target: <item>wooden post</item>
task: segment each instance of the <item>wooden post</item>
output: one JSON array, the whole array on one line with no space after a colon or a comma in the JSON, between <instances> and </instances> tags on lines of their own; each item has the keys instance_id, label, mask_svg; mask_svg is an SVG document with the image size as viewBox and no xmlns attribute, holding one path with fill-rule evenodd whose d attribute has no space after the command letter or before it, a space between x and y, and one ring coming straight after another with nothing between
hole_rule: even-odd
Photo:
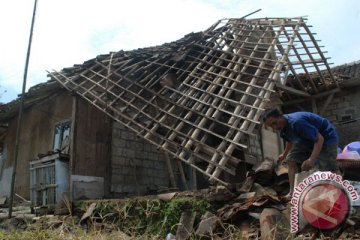
<instances>
[{"instance_id":1,"label":"wooden post","mask_svg":"<svg viewBox=\"0 0 360 240\"><path fill-rule=\"evenodd\" d=\"M172 187L176 188L177 186L176 181L174 176L173 167L172 169L171 159L169 158L169 154L166 152L164 153L167 166L170 179L171 185Z\"/></svg>"},{"instance_id":2,"label":"wooden post","mask_svg":"<svg viewBox=\"0 0 360 240\"><path fill-rule=\"evenodd\" d=\"M25 67L24 72L22 88L22 92L20 96L20 102L18 119L17 123L16 136L15 144L14 159L14 163L12 176L10 189L9 210L8 218L12 218L12 208L15 191L15 185L17 166L18 160L18 156L20 141L21 131L22 117L24 105L25 91L26 91L27 75L30 58L32 39L36 13L37 4L37 0L35 0L34 5L31 26L30 33L27 52Z\"/></svg>"}]
</instances>

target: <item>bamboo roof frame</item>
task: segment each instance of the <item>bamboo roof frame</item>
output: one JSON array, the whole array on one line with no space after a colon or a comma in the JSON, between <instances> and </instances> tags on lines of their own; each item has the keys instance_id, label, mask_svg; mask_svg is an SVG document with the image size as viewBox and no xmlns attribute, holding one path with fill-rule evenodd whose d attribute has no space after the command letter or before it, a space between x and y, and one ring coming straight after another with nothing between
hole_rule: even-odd
<instances>
[{"instance_id":1,"label":"bamboo roof frame","mask_svg":"<svg viewBox=\"0 0 360 240\"><path fill-rule=\"evenodd\" d=\"M180 40L159 46L129 51L121 51L99 56L80 65L58 71L49 72L50 77L67 89L74 92L117 121L122 123L138 135L173 157L188 164L211 180L224 185L228 184L222 177L222 171L234 175L237 164L243 160L234 155L235 150L249 151L245 139L254 135L254 130L260 123L259 119L277 85L282 90L304 96L338 88L337 82L332 75L325 57L305 22L305 17L294 18L226 19L222 19L203 32L189 34ZM318 76L315 80L308 77L313 70ZM207 164L206 169L197 165L199 161Z\"/></svg>"}]
</instances>

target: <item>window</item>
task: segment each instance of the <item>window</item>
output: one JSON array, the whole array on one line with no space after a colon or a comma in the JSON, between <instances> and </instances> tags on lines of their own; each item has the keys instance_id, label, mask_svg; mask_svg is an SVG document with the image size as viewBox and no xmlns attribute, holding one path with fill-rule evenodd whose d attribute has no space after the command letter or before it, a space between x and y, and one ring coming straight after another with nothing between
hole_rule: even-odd
<instances>
[{"instance_id":1,"label":"window","mask_svg":"<svg viewBox=\"0 0 360 240\"><path fill-rule=\"evenodd\" d=\"M65 122L58 123L55 127L54 133L53 150L55 151L59 150L63 150L64 146L62 145L66 144L68 145L69 138L70 136L70 132L71 122L69 121L63 121ZM67 140L67 144L66 142Z\"/></svg>"},{"instance_id":2,"label":"window","mask_svg":"<svg viewBox=\"0 0 360 240\"><path fill-rule=\"evenodd\" d=\"M339 122L340 125L343 125L351 123L356 122L356 119L353 119L353 115L349 114L347 115L343 115L341 116L341 120Z\"/></svg>"}]
</instances>

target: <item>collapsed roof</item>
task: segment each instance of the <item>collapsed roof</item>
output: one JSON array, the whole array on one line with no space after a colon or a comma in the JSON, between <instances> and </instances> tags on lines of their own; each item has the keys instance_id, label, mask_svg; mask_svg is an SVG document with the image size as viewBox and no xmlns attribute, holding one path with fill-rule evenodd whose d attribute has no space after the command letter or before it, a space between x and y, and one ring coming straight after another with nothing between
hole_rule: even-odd
<instances>
[{"instance_id":1,"label":"collapsed roof","mask_svg":"<svg viewBox=\"0 0 360 240\"><path fill-rule=\"evenodd\" d=\"M254 130L260 124L259 119L275 87L289 93L294 93L299 96L305 96L338 88L338 84L331 73L327 61L302 17L296 18L232 19L222 19L203 32L191 33L179 40L159 46L127 51L121 51L99 56L74 67L51 72L50 76L69 90L75 92L96 107L135 132L143 138L175 158L184 162L200 172L211 180L228 185L221 177L222 171L234 175L237 164L242 160L237 153L247 151L248 147L246 139L254 134Z\"/></svg>"}]
</instances>

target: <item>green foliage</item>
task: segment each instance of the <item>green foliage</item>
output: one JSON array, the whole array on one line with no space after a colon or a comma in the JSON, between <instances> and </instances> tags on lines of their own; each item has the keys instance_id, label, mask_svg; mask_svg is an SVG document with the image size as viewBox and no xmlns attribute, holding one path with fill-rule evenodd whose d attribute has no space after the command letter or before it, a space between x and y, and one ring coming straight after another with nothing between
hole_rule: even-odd
<instances>
[{"instance_id":1,"label":"green foliage","mask_svg":"<svg viewBox=\"0 0 360 240\"><path fill-rule=\"evenodd\" d=\"M33 229L24 231L15 231L8 233L4 233L0 232L0 239L5 240L46 240L50 239L55 240L62 240L63 238L56 232L52 230L46 229L37 228Z\"/></svg>"},{"instance_id":2,"label":"green foliage","mask_svg":"<svg viewBox=\"0 0 360 240\"><path fill-rule=\"evenodd\" d=\"M148 235L156 235L165 236L168 232L173 232L179 222L181 215L181 213L185 211L196 212L196 223L198 223L202 215L207 211L211 209L211 204L204 200L189 199L183 198L178 198L168 202L157 199L130 199L122 203L106 202L99 202L92 213L91 222L94 224L98 222L103 223L110 223L116 225L117 229L131 236Z\"/></svg>"},{"instance_id":3,"label":"green foliage","mask_svg":"<svg viewBox=\"0 0 360 240\"><path fill-rule=\"evenodd\" d=\"M207 211L212 210L212 207L210 203L205 200L201 200L182 198L177 198L168 203L168 204L164 210L164 214L167 219L165 226L167 232L173 232L174 228L179 222L181 215L182 212L187 211L192 212L196 212L196 217L195 222L198 223L200 219L201 216Z\"/></svg>"},{"instance_id":4,"label":"green foliage","mask_svg":"<svg viewBox=\"0 0 360 240\"><path fill-rule=\"evenodd\" d=\"M123 239L119 234L121 232L135 239L164 239L167 233L172 232L174 235L182 213L186 211L196 212L195 226L199 223L201 217L206 211L210 211L214 212L210 203L203 199L183 198L177 198L167 202L157 199L129 199L125 201L118 202L114 201L101 201L97 202L95 207L87 221L82 221L82 226L78 225L79 221L71 218L58 222L62 227L55 227L48 221L39 221L40 225L35 228L30 225L23 231L4 233L0 231L0 240L26 240L30 239L39 240L52 239L56 240L65 239ZM76 212L81 216L87 210L90 203L88 202L80 205L81 211Z\"/></svg>"},{"instance_id":5,"label":"green foliage","mask_svg":"<svg viewBox=\"0 0 360 240\"><path fill-rule=\"evenodd\" d=\"M92 220L99 220L99 222L108 221L109 221L114 214L114 206L111 204L107 202L101 202L99 203L98 203L93 211L92 216Z\"/></svg>"},{"instance_id":6,"label":"green foliage","mask_svg":"<svg viewBox=\"0 0 360 240\"><path fill-rule=\"evenodd\" d=\"M121 210L120 214L121 218L119 218L118 224L120 229L128 234L134 234L134 233L142 235L146 233L157 234L161 233L162 224L163 218L163 208L166 206L163 201L157 200L138 200L126 202Z\"/></svg>"}]
</instances>

